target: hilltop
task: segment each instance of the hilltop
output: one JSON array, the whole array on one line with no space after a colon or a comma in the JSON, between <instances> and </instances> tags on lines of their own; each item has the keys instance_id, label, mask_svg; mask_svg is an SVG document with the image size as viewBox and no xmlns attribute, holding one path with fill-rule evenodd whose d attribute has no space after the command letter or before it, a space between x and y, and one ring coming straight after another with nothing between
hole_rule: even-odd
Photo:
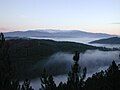
<instances>
[{"instance_id":1,"label":"hilltop","mask_svg":"<svg viewBox=\"0 0 120 90\"><path fill-rule=\"evenodd\" d=\"M21 31L10 32L4 33L5 37L38 37L53 38L81 38L85 37L92 38L106 38L115 36L117 35L113 35L102 33L94 33L88 32L77 30L55 30L48 29L44 30L35 30Z\"/></svg>"},{"instance_id":2,"label":"hilltop","mask_svg":"<svg viewBox=\"0 0 120 90\"><path fill-rule=\"evenodd\" d=\"M106 44L120 44L120 37L110 37L112 38L101 39L90 42L91 43Z\"/></svg>"}]
</instances>

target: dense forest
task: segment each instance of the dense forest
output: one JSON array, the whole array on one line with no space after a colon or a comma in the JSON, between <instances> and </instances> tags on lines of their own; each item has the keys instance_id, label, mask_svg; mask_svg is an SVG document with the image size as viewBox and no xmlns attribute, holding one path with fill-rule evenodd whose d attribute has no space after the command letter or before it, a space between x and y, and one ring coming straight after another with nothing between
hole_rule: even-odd
<instances>
[{"instance_id":1,"label":"dense forest","mask_svg":"<svg viewBox=\"0 0 120 90\"><path fill-rule=\"evenodd\" d=\"M54 54L58 52L62 52L73 53L76 51L83 53L87 50L95 50L97 49L103 51L107 51L114 50L112 49L102 47L98 47L84 44L80 43L71 42L63 41L55 41L51 40L37 39L21 38L12 38L8 39L8 37L6 41L5 41L9 46L9 58L13 63L17 70L16 69L18 76L19 74L19 79L23 79L27 77L32 78L40 77L39 76L44 67L43 65L47 62L49 57ZM37 69L33 67L39 62L41 62L40 63ZM58 74L58 71L55 71L54 73L55 75ZM62 70L61 73L64 73ZM1 48L0 51L2 51ZM117 49L113 49L115 50L117 50Z\"/></svg>"},{"instance_id":2,"label":"dense forest","mask_svg":"<svg viewBox=\"0 0 120 90\"><path fill-rule=\"evenodd\" d=\"M48 50L48 53L53 51L52 50L56 47L57 46L64 46L58 49L68 51L70 51L70 48L71 50L73 46L76 47L73 51L72 49L72 53L75 52L75 54L73 57L73 65L71 66L71 70L68 74L68 78L67 82L63 83L62 81L57 87L56 83L55 83L52 75L48 73L46 69L43 69L43 71L40 76L39 74L42 83L41 84L42 88L41 86L40 90L120 90L120 65L117 65L114 60L107 70L99 72L96 73L92 75L93 76L86 79L87 68L86 67L82 68L80 66L78 63L79 59L79 55L81 51L78 50L80 50L84 51L85 49L84 47L80 47L78 43L74 43L77 45L71 44L74 45L70 47L69 44L70 46L69 42L61 42L57 45L53 45L53 43L52 43L49 45L55 46L53 49L45 49ZM4 35L1 32L0 39L0 90L34 90L34 87L30 86L30 80L27 78L26 78L21 86L19 82L20 78L18 74L18 72L20 73L22 72L17 70L19 69L16 69L16 64L15 66L14 60L11 59L11 56L18 53L18 56L15 57L19 57L22 55L20 54L25 55L22 53L20 53L19 52L19 51L23 51L25 48L25 46L22 46L23 45L21 42L21 46L22 48L11 52L11 49L14 50L16 49L12 49L15 48L20 47L16 45L15 47L11 46L13 47L10 46L15 44L9 41L5 41ZM32 40L38 45L42 45L38 43L44 43L42 41L36 42L36 40ZM31 49L30 47L27 51L27 54L30 54L30 49ZM15 42L16 44L20 43L21 40L19 40ZM36 55L35 53L31 53L31 56L32 55L36 57L35 55ZM63 44L67 43L68 45L66 46ZM95 47L91 47L91 49L95 49ZM31 40L26 40L29 42L31 42ZM29 45L34 46L33 44L29 44ZM88 48L90 47L88 46L84 46ZM36 51L38 50L39 51L38 47L36 50ZM53 48L50 46L48 47ZM105 50L104 47L103 50ZM53 42L55 41L50 41ZM49 42L48 40L47 42ZM46 46L45 48L47 48ZM41 49L43 49L42 47ZM108 50L107 48L106 50ZM43 54L42 56L44 56Z\"/></svg>"}]
</instances>

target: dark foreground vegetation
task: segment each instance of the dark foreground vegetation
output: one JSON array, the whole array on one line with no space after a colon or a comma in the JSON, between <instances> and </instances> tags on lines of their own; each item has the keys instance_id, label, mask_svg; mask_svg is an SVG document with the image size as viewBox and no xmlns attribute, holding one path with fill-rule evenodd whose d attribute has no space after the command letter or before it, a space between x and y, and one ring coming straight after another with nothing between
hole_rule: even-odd
<instances>
[{"instance_id":1,"label":"dark foreground vegetation","mask_svg":"<svg viewBox=\"0 0 120 90\"><path fill-rule=\"evenodd\" d=\"M27 78L33 78L40 77L38 76L42 73L39 73L43 70L44 66L43 65L47 62L49 57L54 54L58 52L62 52L73 53L76 51L83 53L87 50L94 50L99 49L97 50L107 51L112 49L110 49L101 47L97 47L84 44L80 43L70 42L61 42L50 40L40 40L36 39L20 38L12 38L8 37L11 39L8 39L4 42L8 44L9 46L9 58L12 62L16 68L17 74L19 75L19 79L22 79L20 80ZM54 75L67 73L65 72L61 72L56 71L55 70ZM40 63L38 67L39 68L34 68L34 67L39 61ZM7 47L8 49L8 46L5 46L5 48ZM0 47L0 52L2 51Z\"/></svg>"},{"instance_id":2,"label":"dark foreground vegetation","mask_svg":"<svg viewBox=\"0 0 120 90\"><path fill-rule=\"evenodd\" d=\"M79 52L81 51L77 51L73 57L73 64L71 68L71 70L68 74L68 79L66 83L61 82L58 86L55 83L52 75L48 74L45 68L40 76L41 82L42 89L41 87L40 90L120 90L120 66L115 63L115 61L112 62L112 63L107 70L96 73L91 76L93 77L90 77L85 80L87 71L87 68L81 68L78 63L79 59ZM34 87L30 86L30 80L26 78L22 85L19 84L19 80L20 78L17 72L19 71L16 70L16 66L10 58L11 53L10 50L10 44L7 43L9 42L6 42L3 34L1 34L0 37L0 72L0 90L33 90ZM20 73L20 71L18 72Z\"/></svg>"}]
</instances>

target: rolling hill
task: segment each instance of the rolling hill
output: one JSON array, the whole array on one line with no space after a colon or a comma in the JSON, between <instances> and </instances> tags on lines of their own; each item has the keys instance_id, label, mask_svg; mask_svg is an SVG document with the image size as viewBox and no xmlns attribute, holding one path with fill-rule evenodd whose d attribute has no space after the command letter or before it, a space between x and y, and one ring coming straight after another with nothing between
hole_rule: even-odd
<instances>
[{"instance_id":1,"label":"rolling hill","mask_svg":"<svg viewBox=\"0 0 120 90\"><path fill-rule=\"evenodd\" d=\"M91 42L89 43L95 44L93 43L104 44L120 44L120 37L113 37L109 38L97 40Z\"/></svg>"},{"instance_id":2,"label":"rolling hill","mask_svg":"<svg viewBox=\"0 0 120 90\"><path fill-rule=\"evenodd\" d=\"M19 71L17 75L18 75L18 77L22 79L27 78L34 78L39 76L44 67L44 65L47 61L50 56L58 52L61 52L74 53L75 51L84 52L87 50L93 50L97 49L102 50L106 50L104 51L111 50L106 48L101 47L97 47L84 44L80 43L70 42L61 41L63 42L50 40L46 40L40 39L42 40L35 39L31 39L25 38L27 39L18 38L20 39L11 39L6 41L7 44L8 42L10 47L9 50L9 57L12 62L15 66L17 70L15 71ZM33 69L33 66L37 64L39 62L40 62L39 65L39 69ZM0 51L2 51L1 49Z\"/></svg>"}]
</instances>

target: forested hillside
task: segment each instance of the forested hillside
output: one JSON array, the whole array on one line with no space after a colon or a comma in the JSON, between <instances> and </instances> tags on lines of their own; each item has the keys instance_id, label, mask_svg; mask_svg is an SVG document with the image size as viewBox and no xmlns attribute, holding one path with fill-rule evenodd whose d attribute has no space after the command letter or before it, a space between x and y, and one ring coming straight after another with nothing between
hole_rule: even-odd
<instances>
[{"instance_id":1,"label":"forested hillside","mask_svg":"<svg viewBox=\"0 0 120 90\"><path fill-rule=\"evenodd\" d=\"M120 44L120 37L113 37L109 38L97 40L90 42L91 43L106 44Z\"/></svg>"},{"instance_id":2,"label":"forested hillside","mask_svg":"<svg viewBox=\"0 0 120 90\"><path fill-rule=\"evenodd\" d=\"M73 65L71 66L71 69L68 74L67 77L68 77L67 82L63 83L63 82L60 82L58 86L56 85L56 83L54 82L54 79L53 76L51 74L47 73L46 69L43 69L43 72L41 72L41 75L38 76L40 77L41 80L41 86L43 87L39 88L39 90L119 90L120 89L120 64L118 65L115 63L115 61L112 62L112 64L109 66L109 68L106 70L105 71L100 71L100 72L98 72L92 75L92 77L90 77L85 80L86 77L86 73L87 73L87 68L85 67L84 68L81 68L81 67L78 62L79 62L80 57L79 57L80 52L78 47L78 51L75 51L75 53L73 57ZM5 41L4 35L1 33L1 35L0 35L0 90L34 90L34 87L30 86L30 80L28 79L27 78L29 78L29 76L31 76L31 74L30 74L28 76L26 75L28 72L25 73L25 70L27 70L29 67L30 64L29 64L27 62L26 67L24 67L25 65L23 65L24 64L24 62L26 62L26 61L23 61L23 63L21 65L19 65L20 63L15 63L15 58L17 59L18 58L23 55L25 57L25 55L24 54L19 53L20 54L20 56L16 54L15 53L17 53L17 49L16 52L14 52L12 50L15 50L15 48L14 47L11 47L11 45L15 45L17 48L20 48L20 46L17 46L18 42L21 46L24 47L22 46L23 44L22 43L21 44L19 40L21 40L20 39L16 41L15 39L16 43L15 42L11 42L15 40ZM23 78L26 78L24 81L22 85L20 85L19 81L21 79L21 76L20 75L25 74L23 76L27 76ZM89 49L97 49L98 48L92 47L90 48L90 47L88 47L88 45L85 46L88 47L87 49L89 48ZM19 67L22 67L22 69L23 71L20 71L20 69L19 70L17 65L19 65ZM69 51L68 49L66 49L66 47L61 48L60 50L62 50L64 48L66 52L67 50ZM29 49L27 50L27 55L26 56L29 56L29 52L28 52ZM24 42L25 43L26 40L22 40L22 42ZM62 43L60 42L59 43L61 43L63 45L65 44L65 42L64 43L63 42ZM36 39L35 41L33 40L32 43L33 43L33 41L34 41L34 44L35 44ZM67 44L71 44L69 42L66 42ZM23 45L29 45L27 43ZM25 49L25 48L21 48L21 50ZM109 50L104 48L104 50ZM18 51L20 51L20 49L18 49ZM52 47L53 43L51 44ZM46 41L49 42L49 40ZM40 45L37 43L37 45ZM15 55L12 55L14 53ZM15 55L17 55L17 56L15 57ZM19 62L19 61L16 61L16 62ZM28 39L27 41L29 41ZM52 42L54 42L53 40ZM42 41L41 43L43 43ZM32 46L32 44L30 44ZM14 59L12 59L14 57ZM13 60L14 60L14 63ZM34 72L31 72L34 73ZM77 43L76 44L77 45ZM73 46L74 47L74 45Z\"/></svg>"}]
</instances>

